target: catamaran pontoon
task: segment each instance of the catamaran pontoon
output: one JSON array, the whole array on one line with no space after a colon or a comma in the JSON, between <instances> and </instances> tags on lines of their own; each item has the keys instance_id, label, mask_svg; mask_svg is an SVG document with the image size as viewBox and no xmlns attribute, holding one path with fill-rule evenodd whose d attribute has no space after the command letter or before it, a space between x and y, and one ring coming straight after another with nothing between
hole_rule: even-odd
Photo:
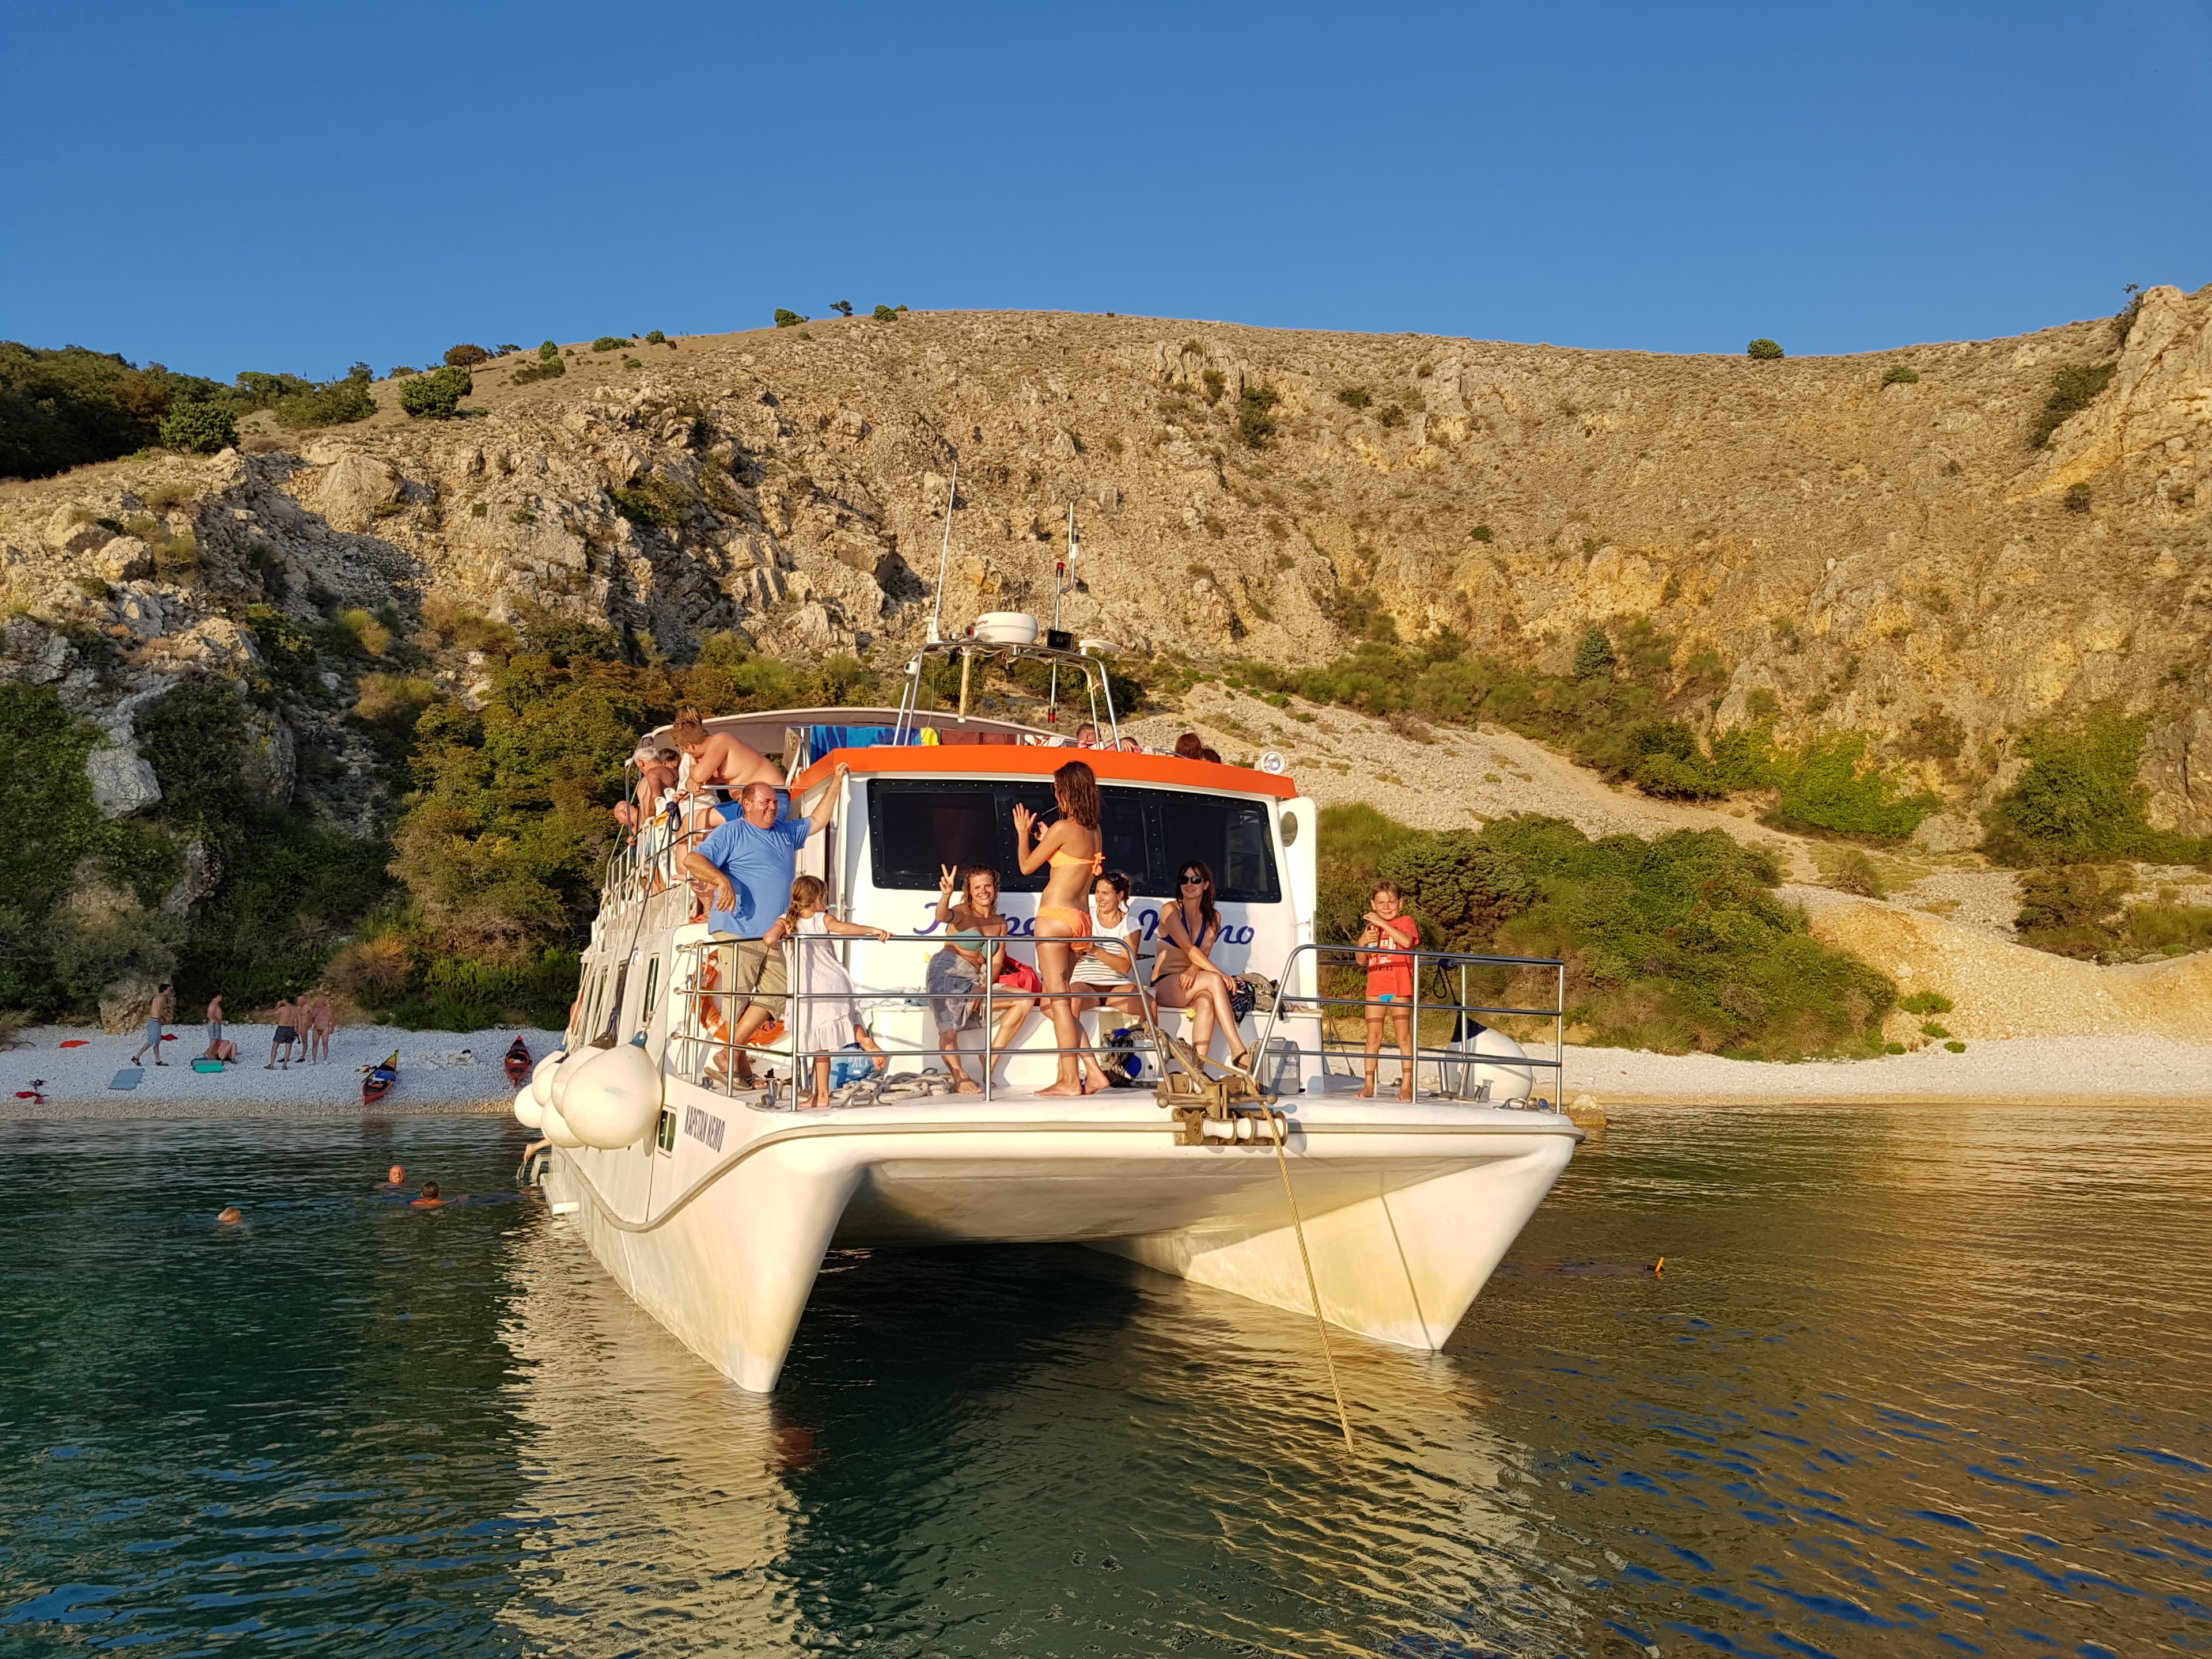
<instances>
[{"instance_id":1,"label":"catamaran pontoon","mask_svg":"<svg viewBox=\"0 0 2212 1659\"><path fill-rule=\"evenodd\" d=\"M1440 1347L1567 1162L1580 1133L1558 1109L1560 1006L1479 1006L1468 983L1559 986L1559 963L1421 954L1417 963L1411 1102L1353 1099L1336 1018L1364 1005L1347 951L1315 938L1316 806L1279 772L1102 748L1075 754L1037 727L974 710L971 677L1032 662L1077 683L1104 740L1120 737L1103 650L1028 623L920 649L898 708L810 708L713 720L784 764L794 815L841 789L837 814L800 854L799 870L824 880L834 915L890 932L891 942L801 935L784 947L839 950L889 1060L888 1077L846 1085L828 1109L805 1109L813 1058L790 1037L746 1050L768 1086L750 1091L734 1083L727 983L668 836L648 831L617 855L607 875L564 1050L542 1060L515 1109L553 1143L544 1188L623 1288L691 1349L749 1390L774 1386L826 1249L841 1245L1079 1242L1266 1304L1320 1313L1339 1327L1416 1350ZM935 904L943 865L986 862L1003 871L1011 933L1027 934L1041 878L1015 875L1011 809L1051 807L1050 773L1079 757L1097 775L1106 863L1132 878L1131 913L1148 944L1180 864L1201 858L1218 872L1221 963L1273 978L1273 1000L1255 1010L1250 1073L1194 1053L1176 1013L1145 1000L1119 1054L1139 1085L1079 1098L1040 1097L1060 1059L1049 1021L1032 1016L1012 1047L976 1058L983 1094L949 1094L923 965L942 942ZM1549 1019L1552 1054L1539 1058L1477 1017ZM961 690L957 709L927 709L930 667L957 653ZM1304 1265L1277 1158L1303 1218L1310 1271ZM805 1032L803 1008L783 1028Z\"/></svg>"}]
</instances>

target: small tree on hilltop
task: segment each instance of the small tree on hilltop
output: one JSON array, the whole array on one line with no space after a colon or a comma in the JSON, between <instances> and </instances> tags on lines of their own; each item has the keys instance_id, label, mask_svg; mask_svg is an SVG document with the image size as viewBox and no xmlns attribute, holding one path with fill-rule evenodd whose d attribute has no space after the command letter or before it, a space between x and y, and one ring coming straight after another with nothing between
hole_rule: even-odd
<instances>
[{"instance_id":1,"label":"small tree on hilltop","mask_svg":"<svg viewBox=\"0 0 2212 1659\"><path fill-rule=\"evenodd\" d=\"M487 361L492 355L481 346L471 343L460 343L449 348L444 354L443 361L447 365L467 368Z\"/></svg>"},{"instance_id":2,"label":"small tree on hilltop","mask_svg":"<svg viewBox=\"0 0 2212 1659\"><path fill-rule=\"evenodd\" d=\"M773 314L775 325L779 329L797 326L809 320L806 317L787 308L776 308Z\"/></svg>"},{"instance_id":3,"label":"small tree on hilltop","mask_svg":"<svg viewBox=\"0 0 2212 1659\"><path fill-rule=\"evenodd\" d=\"M1609 637L1601 627L1594 625L1588 629L1577 646L1573 665L1574 678L1579 681L1613 678L1618 659Z\"/></svg>"},{"instance_id":4,"label":"small tree on hilltop","mask_svg":"<svg viewBox=\"0 0 2212 1659\"><path fill-rule=\"evenodd\" d=\"M841 300L833 303L832 309L836 311L842 316L848 318L853 315L854 307L848 300Z\"/></svg>"},{"instance_id":5,"label":"small tree on hilltop","mask_svg":"<svg viewBox=\"0 0 2212 1659\"><path fill-rule=\"evenodd\" d=\"M451 366L411 379L400 388L399 399L403 410L411 417L445 419L455 416L459 400L473 391L472 378L465 368Z\"/></svg>"},{"instance_id":6,"label":"small tree on hilltop","mask_svg":"<svg viewBox=\"0 0 2212 1659\"><path fill-rule=\"evenodd\" d=\"M1751 359L1763 361L1783 359L1785 355L1782 347L1775 341L1766 338L1757 338L1750 341L1747 347L1747 356Z\"/></svg>"},{"instance_id":7,"label":"small tree on hilltop","mask_svg":"<svg viewBox=\"0 0 2212 1659\"><path fill-rule=\"evenodd\" d=\"M165 447L185 453L213 453L234 446L237 441L236 422L229 411L209 403L184 403L175 405L160 423L159 440Z\"/></svg>"}]
</instances>

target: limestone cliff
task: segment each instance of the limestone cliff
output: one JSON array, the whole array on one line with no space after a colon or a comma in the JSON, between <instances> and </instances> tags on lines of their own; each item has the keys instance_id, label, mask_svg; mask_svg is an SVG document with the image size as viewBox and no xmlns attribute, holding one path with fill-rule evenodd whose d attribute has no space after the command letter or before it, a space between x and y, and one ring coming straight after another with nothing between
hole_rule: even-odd
<instances>
[{"instance_id":1,"label":"limestone cliff","mask_svg":"<svg viewBox=\"0 0 2212 1659\"><path fill-rule=\"evenodd\" d=\"M1309 662L1347 644L1336 623L1373 598L1407 637L1448 627L1478 647L1563 669L1589 624L1646 616L1674 641L1680 710L1724 724L1773 706L1784 737L1864 729L1955 805L1931 833L1970 842L1972 811L2017 775L2013 739L2035 720L2107 700L2151 721L2142 772L2157 823L2212 833L2212 711L2204 695L2212 589L2212 292L2158 288L2122 330L2100 319L2015 339L1936 344L1844 358L1758 362L1068 315L921 313L568 355L563 376L518 386L519 356L481 367L463 419L406 421L387 382L374 419L299 440L249 422L240 453L122 461L0 490L0 553L10 607L0 672L55 683L108 728L99 773L111 810L129 811L152 783L129 750L130 700L178 674L242 675L257 647L234 620L256 602L313 615L394 605L407 624L435 598L499 614L528 600L616 622L674 655L724 629L787 654L853 648L887 659L927 627L955 455L960 477L943 611L949 629L985 608L1047 609L1072 501L1083 542L1071 622L1135 647ZM2108 384L2037 450L2029 436L2059 368L2112 365ZM120 659L95 675L94 636Z\"/></svg>"}]
</instances>

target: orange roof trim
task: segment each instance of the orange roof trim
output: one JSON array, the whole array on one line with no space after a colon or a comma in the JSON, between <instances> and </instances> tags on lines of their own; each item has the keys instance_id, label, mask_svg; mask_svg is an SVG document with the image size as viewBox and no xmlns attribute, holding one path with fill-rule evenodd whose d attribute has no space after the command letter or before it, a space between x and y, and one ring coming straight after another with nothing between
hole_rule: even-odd
<instances>
[{"instance_id":1,"label":"orange roof trim","mask_svg":"<svg viewBox=\"0 0 2212 1659\"><path fill-rule=\"evenodd\" d=\"M811 763L794 782L800 793L827 779L841 762L857 774L941 774L963 776L1048 776L1071 760L1085 760L1102 781L1173 785L1223 793L1294 799L1298 791L1290 776L1170 756L1028 745L963 744L838 749Z\"/></svg>"}]
</instances>

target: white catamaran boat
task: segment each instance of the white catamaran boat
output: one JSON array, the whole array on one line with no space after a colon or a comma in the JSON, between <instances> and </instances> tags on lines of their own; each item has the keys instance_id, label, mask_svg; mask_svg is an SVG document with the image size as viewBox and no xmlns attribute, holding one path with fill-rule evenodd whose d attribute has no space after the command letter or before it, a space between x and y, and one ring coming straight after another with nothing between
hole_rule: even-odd
<instances>
[{"instance_id":1,"label":"white catamaran boat","mask_svg":"<svg viewBox=\"0 0 2212 1659\"><path fill-rule=\"evenodd\" d=\"M564 1050L541 1061L515 1109L552 1144L544 1188L625 1291L690 1349L748 1390L774 1388L826 1250L836 1247L1075 1242L1412 1350L1441 1347L1568 1161L1580 1133L1558 1109L1559 1008L1476 1006L1467 984L1560 984L1557 963L1419 954L1412 1056L1386 1049L1384 1082L1411 1073L1412 1100L1355 1098L1364 981L1347 950L1315 939L1317 807L1273 770L1102 748L1074 751L1042 728L970 712L970 674L1019 667L1086 699L1104 745L1119 738L1102 644L985 620L967 638L921 647L898 708L803 708L710 720L781 763L795 816L839 790L835 815L799 854L799 870L826 883L831 915L891 933L891 941L805 934L784 946L838 951L888 1069L841 1085L826 1109L808 1105L815 1057L773 1025L744 1051L764 1089L735 1083L729 947L713 939L679 868L683 838L653 827L615 858L605 884ZM1050 1022L1034 1010L1006 1048L963 1057L984 1092L951 1093L924 965L945 939L935 912L943 866L986 863L1002 872L1011 945L1030 933L1042 876L1018 876L1012 809L1052 810L1051 773L1079 757L1097 775L1105 865L1131 878L1130 924L1150 944L1182 865L1202 859L1217 874L1221 967L1270 979L1242 1033L1255 1058L1245 1072L1193 1052L1179 1010L1086 1014L1083 1031L1133 1085L1077 1098L1043 1096L1060 1055ZM1554 1039L1540 1059L1475 1016L1547 1018ZM928 711L928 686L957 653L962 689L957 710ZM989 1006L962 1042L978 1046L998 1021ZM803 1005L780 1028L806 1031Z\"/></svg>"}]
</instances>

